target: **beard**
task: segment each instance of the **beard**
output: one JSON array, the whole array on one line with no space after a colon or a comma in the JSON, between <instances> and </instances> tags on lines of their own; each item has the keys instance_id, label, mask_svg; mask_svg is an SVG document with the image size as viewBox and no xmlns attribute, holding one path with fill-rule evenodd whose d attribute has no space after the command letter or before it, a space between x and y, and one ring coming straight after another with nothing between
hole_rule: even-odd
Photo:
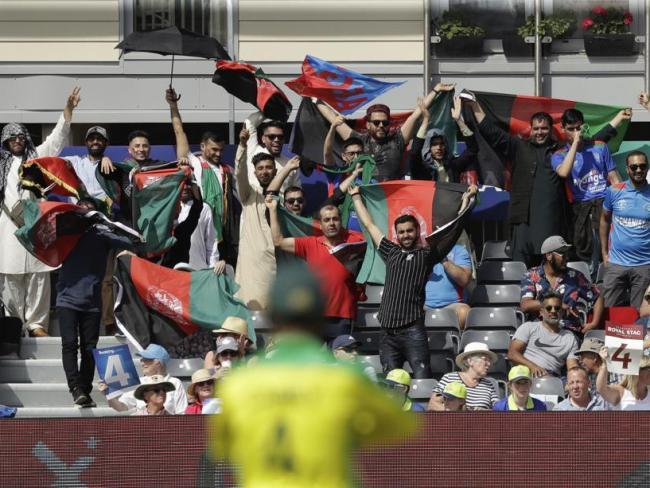
<instances>
[{"instance_id":1,"label":"beard","mask_svg":"<svg viewBox=\"0 0 650 488\"><path fill-rule=\"evenodd\" d=\"M100 158L103 156L105 149L106 148L90 148L92 149L88 149L88 151L89 155L95 158Z\"/></svg>"}]
</instances>

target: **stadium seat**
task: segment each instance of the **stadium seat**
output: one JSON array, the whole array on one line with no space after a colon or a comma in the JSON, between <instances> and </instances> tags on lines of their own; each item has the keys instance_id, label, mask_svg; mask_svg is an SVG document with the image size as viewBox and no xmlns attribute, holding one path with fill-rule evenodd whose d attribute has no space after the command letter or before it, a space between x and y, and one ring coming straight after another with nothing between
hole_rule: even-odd
<instances>
[{"instance_id":1,"label":"stadium seat","mask_svg":"<svg viewBox=\"0 0 650 488\"><path fill-rule=\"evenodd\" d=\"M271 324L267 317L263 312L257 311L253 311L251 314L251 318L255 330L270 330Z\"/></svg>"},{"instance_id":2,"label":"stadium seat","mask_svg":"<svg viewBox=\"0 0 650 488\"><path fill-rule=\"evenodd\" d=\"M358 327L369 328L380 328L380 324L377 317L378 313L377 309L366 311L362 309L358 310L357 323Z\"/></svg>"},{"instance_id":3,"label":"stadium seat","mask_svg":"<svg viewBox=\"0 0 650 488\"><path fill-rule=\"evenodd\" d=\"M510 246L508 241L486 241L483 246L482 255L481 261L511 261L510 253L511 254Z\"/></svg>"},{"instance_id":4,"label":"stadium seat","mask_svg":"<svg viewBox=\"0 0 650 488\"><path fill-rule=\"evenodd\" d=\"M264 350L267 346L272 334L268 332L262 332L256 331L256 346L258 351L260 351Z\"/></svg>"},{"instance_id":5,"label":"stadium seat","mask_svg":"<svg viewBox=\"0 0 650 488\"><path fill-rule=\"evenodd\" d=\"M639 317L639 312L633 307L628 307L623 306L621 307L609 307L605 308L604 313L604 317L605 323L609 322L614 324L625 325L634 324Z\"/></svg>"},{"instance_id":6,"label":"stadium seat","mask_svg":"<svg viewBox=\"0 0 650 488\"><path fill-rule=\"evenodd\" d=\"M574 261L572 262L568 262L567 265L568 267L576 270L579 271L591 282L591 272L589 266L589 264L583 261Z\"/></svg>"},{"instance_id":7,"label":"stadium seat","mask_svg":"<svg viewBox=\"0 0 650 488\"><path fill-rule=\"evenodd\" d=\"M489 376L485 378L485 379L491 382L497 392L499 399L504 398L506 395L506 383L502 381L500 381L492 377Z\"/></svg>"},{"instance_id":8,"label":"stadium seat","mask_svg":"<svg viewBox=\"0 0 650 488\"><path fill-rule=\"evenodd\" d=\"M372 366L377 374L382 374L383 371L379 355L361 355L357 358L362 364L366 364Z\"/></svg>"},{"instance_id":9,"label":"stadium seat","mask_svg":"<svg viewBox=\"0 0 650 488\"><path fill-rule=\"evenodd\" d=\"M412 379L411 386L409 392L409 397L414 400L429 400L432 392L438 382L434 379Z\"/></svg>"},{"instance_id":10,"label":"stadium seat","mask_svg":"<svg viewBox=\"0 0 650 488\"><path fill-rule=\"evenodd\" d=\"M495 307L489 308L472 308L468 313L465 324L465 330L475 329L508 330L514 332L517 328L519 324L515 310L509 307Z\"/></svg>"},{"instance_id":11,"label":"stadium seat","mask_svg":"<svg viewBox=\"0 0 650 488\"><path fill-rule=\"evenodd\" d=\"M517 261L484 261L477 267L477 283L482 284L519 283L527 270L525 263Z\"/></svg>"},{"instance_id":12,"label":"stadium seat","mask_svg":"<svg viewBox=\"0 0 650 488\"><path fill-rule=\"evenodd\" d=\"M557 377L548 375L538 378L534 378L531 388L530 393L540 399L547 401L547 397L554 396L561 398L565 398L565 390L561 379ZM551 402L552 399L548 398Z\"/></svg>"},{"instance_id":13,"label":"stadium seat","mask_svg":"<svg viewBox=\"0 0 650 488\"><path fill-rule=\"evenodd\" d=\"M435 330L429 330L427 332L429 348L432 351L441 352L445 352L451 355L456 356L458 349L458 336L453 333L454 332Z\"/></svg>"},{"instance_id":14,"label":"stadium seat","mask_svg":"<svg viewBox=\"0 0 650 488\"><path fill-rule=\"evenodd\" d=\"M194 358L190 359L170 359L166 366L167 372L171 377L189 378L195 371L204 367L204 362L202 358Z\"/></svg>"},{"instance_id":15,"label":"stadium seat","mask_svg":"<svg viewBox=\"0 0 650 488\"><path fill-rule=\"evenodd\" d=\"M508 372L510 368L506 355L502 353L497 353L498 359L496 363L493 363L488 371L489 375L497 380L506 382L507 378Z\"/></svg>"},{"instance_id":16,"label":"stadium seat","mask_svg":"<svg viewBox=\"0 0 650 488\"><path fill-rule=\"evenodd\" d=\"M472 295L471 302L472 307L491 306L502 306L519 307L521 294L519 285L509 284L497 285L493 284L491 285L477 285Z\"/></svg>"},{"instance_id":17,"label":"stadium seat","mask_svg":"<svg viewBox=\"0 0 650 488\"><path fill-rule=\"evenodd\" d=\"M510 342L510 336L507 331L501 330L470 330L463 332L459 347L459 351L463 351L465 346L469 343L474 342L481 342L486 344L490 350L497 353L501 352L505 354L508 350Z\"/></svg>"},{"instance_id":18,"label":"stadium seat","mask_svg":"<svg viewBox=\"0 0 650 488\"><path fill-rule=\"evenodd\" d=\"M453 357L443 353L432 352L430 358L431 369L432 373L435 378L441 378L444 374L455 371L456 369Z\"/></svg>"},{"instance_id":19,"label":"stadium seat","mask_svg":"<svg viewBox=\"0 0 650 488\"><path fill-rule=\"evenodd\" d=\"M425 311L425 327L429 328L459 332L460 328L458 320L458 316L454 310L448 309L432 309Z\"/></svg>"},{"instance_id":20,"label":"stadium seat","mask_svg":"<svg viewBox=\"0 0 650 488\"><path fill-rule=\"evenodd\" d=\"M594 329L586 332L584 336L585 341L588 338L593 338L598 339L604 342L605 340L605 331L601 329Z\"/></svg>"},{"instance_id":21,"label":"stadium seat","mask_svg":"<svg viewBox=\"0 0 650 488\"><path fill-rule=\"evenodd\" d=\"M354 337L362 343L359 349L360 354L367 355L375 355L379 353L379 341L381 332L372 330L356 330L353 334Z\"/></svg>"},{"instance_id":22,"label":"stadium seat","mask_svg":"<svg viewBox=\"0 0 650 488\"><path fill-rule=\"evenodd\" d=\"M365 307L371 306L373 307L377 307L381 302L383 291L383 285L376 285L368 284L366 287L365 292L367 300L358 304Z\"/></svg>"}]
</instances>

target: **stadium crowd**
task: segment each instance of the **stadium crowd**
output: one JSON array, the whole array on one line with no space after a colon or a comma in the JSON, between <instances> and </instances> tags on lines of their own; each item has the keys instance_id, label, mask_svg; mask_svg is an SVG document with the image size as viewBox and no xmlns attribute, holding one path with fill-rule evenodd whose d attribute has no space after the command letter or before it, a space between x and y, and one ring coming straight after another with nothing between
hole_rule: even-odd
<instances>
[{"instance_id":1,"label":"stadium crowd","mask_svg":"<svg viewBox=\"0 0 650 488\"><path fill-rule=\"evenodd\" d=\"M370 381L380 382L402 401L404 410L425 411L490 410L546 410L549 405L530 395L535 382L554 377L568 395L553 407L558 410L650 409L650 355L642 358L639 375L609 375L602 335L595 334L619 307L632 307L646 331L650 309L650 192L647 155L637 150L626 155L626 174L619 175L607 145L622 121L631 119L631 109L621 111L606 127L589 139L585 136L584 115L577 109L567 109L560 120L566 143L554 139L552 117L543 111L531 115L529 138L513 137L495 124L475 99L454 97L451 115L466 144L464 152L457 157L442 130L430 127L429 108L439 94L452 91L455 85L438 83L397 129L391 126L391 109L376 103L366 109L365 130L358 131L326 104L315 100L318 111L330 124L319 165L336 166L334 140L343 140L340 158L348 166L369 156L374 164L370 180L362 178L363 163L353 166L313 215L320 234L298 238L287 234L279 210L303 217L309 196L301 186L301 175L315 170L312 160L282 153L289 136L286 124L254 112L245 122L233 162L224 160L225 137L208 131L198 141L201 151L193 153L183 126L177 94L170 88L164 95L169 107L179 167L188 169L178 214L172 216L176 243L164 255L148 258L163 266L187 271L209 269L220 275L232 267L239 289L236 295L255 315L266 312L275 275L291 263L302 260L319 279L325 305L320 338L340 361L358 363ZM487 271L494 263L484 254L478 268L468 225L459 225L445 243L422 240L419 219L408 213L398 216L385 233L373 218L363 197L363 185L403 179L432 180L442 185L468 183L467 174L479 164L475 130L511 163L509 212L510 238L508 262L499 262L498 269L518 269L520 286L515 322L496 323L473 306L472 295L507 280L481 281L481 268ZM70 94L58 123L43 143L36 147L24 125L11 123L2 128L0 162L0 241L0 286L5 315L21 319L26 333L37 338L48 336L52 269L32 255L14 235L20 224L21 201L42 197L21 184L21 166L33 157L58 156L68 141L73 114L81 99L78 87ZM97 346L101 321L111 330L113 303L111 282L117 252L138 252L128 239L119 238L97 225L91 226L57 272L56 311L62 338L62 361L75 406L95 407L91 394L95 365L91 350ZM171 352L156 343L137 353L143 375L138 389L107 401L114 410L140 415L195 414L220 410L214 387L237 364L256 361L255 354L273 355L275 340L252 342L245 319L230 317L216 327L203 354L204 366L193 373L189 388L166 372ZM133 228L132 195L134 174L162 164L152 158L148 133L134 129L127 141L133 170L125 174L105 154L111 136L105 128L95 125L85 133L86 155L67 158L90 197L77 202L86 211L103 209L110 198L96 177L100 173L118 185L125 197L118 211L108 205L108 216ZM384 286L356 283L356 271L331 253L333 248L371 240L386 268ZM462 217L476 203L479 180L464 187L455 212ZM413 382L437 378L428 401L411 401ZM434 351L431 335L442 331L453 344L442 353ZM380 364L371 365L365 340L375 337ZM342 208L345 200L360 226L345 228ZM491 330L509 333L507 345L496 345L487 340ZM378 303L365 303L371 289L382 291ZM448 318L446 326L432 324L437 312ZM641 93L639 103L650 109L648 94ZM432 365L444 353L443 368ZM106 393L107 385L100 381L98 390ZM466 117L475 118L471 130Z\"/></svg>"}]
</instances>

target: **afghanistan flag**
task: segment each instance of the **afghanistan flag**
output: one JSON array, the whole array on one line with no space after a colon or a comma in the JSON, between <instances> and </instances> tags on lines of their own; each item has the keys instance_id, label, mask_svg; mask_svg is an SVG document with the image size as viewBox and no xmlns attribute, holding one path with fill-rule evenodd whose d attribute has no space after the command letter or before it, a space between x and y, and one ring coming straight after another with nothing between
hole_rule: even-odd
<instances>
[{"instance_id":1,"label":"afghanistan flag","mask_svg":"<svg viewBox=\"0 0 650 488\"><path fill-rule=\"evenodd\" d=\"M238 287L232 279L225 275L217 275L211 270L205 270L190 272L179 271L163 267L129 254L118 256L114 277L116 284L115 316L117 325L130 341L140 347L145 348L152 342L169 349L173 347L185 337L203 329L208 330L218 329L227 316L238 316L248 321L248 335L255 342L255 332L250 319L250 313L243 303L233 297Z\"/></svg>"},{"instance_id":2,"label":"afghanistan flag","mask_svg":"<svg viewBox=\"0 0 650 488\"><path fill-rule=\"evenodd\" d=\"M87 194L84 186L77 176L70 162L63 158L55 157L43 157L25 161L19 171L19 178L22 187L33 191L39 197L43 197L50 193L65 196L71 196L77 198L88 195Z\"/></svg>"},{"instance_id":3,"label":"afghanistan flag","mask_svg":"<svg viewBox=\"0 0 650 488\"><path fill-rule=\"evenodd\" d=\"M398 242L393 223L396 218L405 214L413 215L419 221L422 243L434 246L441 256L446 256L458 239L463 228L464 222L472 211L467 211L459 218L458 212L460 208L463 194L467 189L465 185L450 183L439 183L431 181L411 180L399 180L361 187L361 195L373 221L386 237L392 241ZM366 238L368 245L363 264L356 281L383 284L385 280L385 264L377 252L369 235Z\"/></svg>"},{"instance_id":4,"label":"afghanistan flag","mask_svg":"<svg viewBox=\"0 0 650 488\"><path fill-rule=\"evenodd\" d=\"M24 223L15 233L16 237L27 250L39 260L52 267L57 267L61 265L76 245L83 234L91 225L99 223L103 225L113 232L125 235L138 242L142 242L143 237L133 230L121 224L113 222L101 213L96 211L88 211L74 204L50 201L23 200L24 209L23 213Z\"/></svg>"},{"instance_id":5,"label":"afghanistan flag","mask_svg":"<svg viewBox=\"0 0 650 488\"><path fill-rule=\"evenodd\" d=\"M308 54L303 61L301 76L284 84L302 97L314 97L325 102L341 114L348 115L390 89L402 85L404 81L394 83L384 82L330 63Z\"/></svg>"},{"instance_id":6,"label":"afghanistan flag","mask_svg":"<svg viewBox=\"0 0 650 488\"><path fill-rule=\"evenodd\" d=\"M226 91L244 102L252 104L264 113L265 117L275 120L287 121L292 110L292 106L285 94L266 76L262 69L249 64L232 61L219 60L216 64L216 70L212 79L213 83L224 87Z\"/></svg>"}]
</instances>

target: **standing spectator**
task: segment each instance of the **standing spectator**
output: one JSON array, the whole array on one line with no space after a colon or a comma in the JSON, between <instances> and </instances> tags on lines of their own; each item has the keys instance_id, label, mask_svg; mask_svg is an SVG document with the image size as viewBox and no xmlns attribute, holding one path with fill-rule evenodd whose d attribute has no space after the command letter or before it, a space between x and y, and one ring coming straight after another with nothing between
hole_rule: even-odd
<instances>
[{"instance_id":1,"label":"standing spectator","mask_svg":"<svg viewBox=\"0 0 650 488\"><path fill-rule=\"evenodd\" d=\"M551 235L567 236L568 232L568 205L562 180L551 166L551 156L557 147L556 141L552 137L553 118L546 112L537 112L531 116L530 138L526 140L507 134L486 117L485 113L478 102L468 101L478 123L478 128L489 144L512 165L512 187L510 191L509 224L511 224L512 246L512 260L525 262L528 268L539 262L542 242ZM607 126L594 136L597 140L607 141L616 135L616 126L625 118L630 118L621 111Z\"/></svg>"},{"instance_id":2,"label":"standing spectator","mask_svg":"<svg viewBox=\"0 0 650 488\"><path fill-rule=\"evenodd\" d=\"M188 405L186 393L182 383L178 378L172 377L166 372L166 365L170 358L168 353L162 346L151 343L145 350L137 352L136 356L140 357L140 363L144 376L139 379L142 384L146 384L160 380L171 383L173 390L169 390L164 400L164 406L167 411L172 414L183 414ZM119 412L124 412L131 411L145 407L145 402L140 398L136 398L133 391L130 391L117 398L109 399L108 403L110 407ZM101 379L98 383L99 390L106 395L109 387Z\"/></svg>"},{"instance_id":3,"label":"standing spectator","mask_svg":"<svg viewBox=\"0 0 650 488\"><path fill-rule=\"evenodd\" d=\"M374 223L360 196L358 186L349 190L359 219L371 237L386 265L386 279L378 316L382 329L380 356L384 372L403 367L405 359L409 363L416 379L432 377L427 335L424 325L424 292L426 281L434 264L442 260L438 249L419 246L420 229L417 219L411 215L402 215L396 219L394 223L398 244L389 241ZM463 196L461 212L470 204L470 200L477 192L477 188L473 185ZM457 231L458 235L463 229L459 225Z\"/></svg>"},{"instance_id":4,"label":"standing spectator","mask_svg":"<svg viewBox=\"0 0 650 488\"><path fill-rule=\"evenodd\" d=\"M390 109L384 104L373 104L366 110L366 125L367 133L362 134L355 131L346 124L336 125L336 130L340 137L345 141L352 137L361 140L363 144L364 153L371 155L376 163L376 172L374 176L377 181L400 179L404 174L402 166L403 153L415 134L418 122L422 114L423 109L428 110L435 97L439 92L452 90L454 85L438 83L434 88L425 98L421 107L417 106L398 131L392 132L388 130L391 122ZM318 101L317 106L322 115L327 119L330 124L337 124L337 114L329 107Z\"/></svg>"},{"instance_id":5,"label":"standing spectator","mask_svg":"<svg viewBox=\"0 0 650 488\"><path fill-rule=\"evenodd\" d=\"M417 403L413 403L408 396L410 390L411 378L408 372L402 369L395 369L387 373L384 383L391 391L391 392L397 399L402 406L402 410L407 411L420 412L424 412L426 411L425 407Z\"/></svg>"},{"instance_id":6,"label":"standing spectator","mask_svg":"<svg viewBox=\"0 0 650 488\"><path fill-rule=\"evenodd\" d=\"M214 397L215 383L215 376L207 369L200 369L192 374L191 383L186 391L190 402L184 413L187 414L201 414L205 403Z\"/></svg>"},{"instance_id":7,"label":"standing spectator","mask_svg":"<svg viewBox=\"0 0 650 488\"><path fill-rule=\"evenodd\" d=\"M582 273L567 266L568 254L571 247L561 236L551 236L544 241L541 248L543 255L543 265L530 269L521 280L521 297L520 308L526 314L529 321L536 320L542 307L541 298L547 291L554 291L561 296L565 314L562 322L564 327L579 335L599 326L602 320L603 310L603 300L597 287L590 282ZM580 313L593 310L592 321L582 324L580 318Z\"/></svg>"},{"instance_id":8,"label":"standing spectator","mask_svg":"<svg viewBox=\"0 0 650 488\"><path fill-rule=\"evenodd\" d=\"M279 172L287 163L289 159L281 154L285 138L286 125L282 122L277 120L270 120L264 121L264 115L259 111L250 115L244 122L244 128L250 135L247 141L247 153L248 177L252 187L260 187L255 177L253 159L258 154L263 153L272 156L275 166L276 172ZM282 186L283 191L289 187L301 187L301 182L297 172L289 176Z\"/></svg>"},{"instance_id":9,"label":"standing spectator","mask_svg":"<svg viewBox=\"0 0 650 488\"><path fill-rule=\"evenodd\" d=\"M558 175L565 179L571 195L573 230L572 239L577 259L592 264L594 269L598 266L600 252L598 239L600 218L607 185L620 183L615 163L612 158L606 143L599 141L583 141L584 116L579 110L571 108L564 111L561 120L562 128L568 142L553 154L551 164Z\"/></svg>"},{"instance_id":10,"label":"standing spectator","mask_svg":"<svg viewBox=\"0 0 650 488\"><path fill-rule=\"evenodd\" d=\"M95 367L95 363L92 351L97 346L100 330L102 296L101 289L106 267L107 257L112 250L131 249L134 245L129 238L112 233L104 226L97 224L88 228L60 267L57 283L56 310L60 328L63 366L69 389L73 397L74 404L79 407L96 407L95 403L90 396ZM78 205L87 211L96 210L94 200L88 198L80 201ZM79 363L78 351L81 359Z\"/></svg>"},{"instance_id":11,"label":"standing spectator","mask_svg":"<svg viewBox=\"0 0 650 488\"><path fill-rule=\"evenodd\" d=\"M608 350L604 346L599 353L603 361L600 369L598 373L596 382L597 390L605 401L621 410L650 410L650 356L642 356L639 366L639 371L638 375L625 375L623 380L620 384L616 385L607 384L608 374L607 366Z\"/></svg>"},{"instance_id":12,"label":"standing spectator","mask_svg":"<svg viewBox=\"0 0 650 488\"><path fill-rule=\"evenodd\" d=\"M27 130L22 124L10 123L4 126L0 138L0 249L0 295L7 315L21 319L25 329L33 337L46 337L49 323L50 293L50 277L49 273L52 269L30 254L15 237L15 232L22 224L22 199L35 199L34 193L21 188L19 172L24 162L37 157L58 156L68 139L73 112L81 100L79 93L81 88L75 87L67 99L66 105L53 130L41 145L35 147Z\"/></svg>"},{"instance_id":13,"label":"standing spectator","mask_svg":"<svg viewBox=\"0 0 650 488\"><path fill-rule=\"evenodd\" d=\"M541 298L541 312L542 322L526 322L518 328L512 338L508 352L508 357L513 363L526 366L531 370L533 377L540 377L549 374L560 377L562 368L566 364L567 370L578 365L575 354L578 349L578 343L574 334L560 327L560 319L562 311L562 297L554 291L547 291Z\"/></svg>"},{"instance_id":14,"label":"standing spectator","mask_svg":"<svg viewBox=\"0 0 650 488\"><path fill-rule=\"evenodd\" d=\"M202 134L200 142L200 152L197 156L191 152L188 139L184 129L178 106L178 97L173 89L168 89L166 93L166 100L170 107L172 125L175 133L177 157L180 163L189 162L197 182L201 189L203 201L210 207L213 227L220 257L234 267L237 261L241 205L237 198L234 178L231 168L222 161L222 155L225 145L225 139L221 136L209 131Z\"/></svg>"},{"instance_id":15,"label":"standing spectator","mask_svg":"<svg viewBox=\"0 0 650 488\"><path fill-rule=\"evenodd\" d=\"M267 221L266 214L267 207L264 202L264 192L276 174L276 167L272 156L264 152L260 152L253 157L252 163L256 180L258 184L254 186L250 183L246 160L246 146L249 135L245 129L240 132L240 142L237 152L236 180L239 195L243 206L242 217L240 246L235 278L240 287L236 296L246 304L251 310L262 310L266 308L269 288L276 272L275 250L270 227Z\"/></svg>"},{"instance_id":16,"label":"standing spectator","mask_svg":"<svg viewBox=\"0 0 650 488\"><path fill-rule=\"evenodd\" d=\"M633 151L627 154L626 167L629 180L609 187L606 192L600 224L600 235L603 261L606 265L603 284L606 307L626 305L627 290L630 294L630 305L638 309L641 305L643 294L650 282L650 186L647 182L648 166L647 156L642 151Z\"/></svg>"},{"instance_id":17,"label":"standing spectator","mask_svg":"<svg viewBox=\"0 0 650 488\"><path fill-rule=\"evenodd\" d=\"M356 318L357 306L357 286L354 274L329 251L339 245L359 242L363 242L363 237L360 233L349 232L341 226L341 221L339 209L332 205L323 206L319 212L319 224L323 235L295 238L287 238L282 235L277 213L277 200L269 195L266 200L270 213L270 222L273 241L276 247L281 250L295 255L305 260L313 272L319 277L326 301L326 306L325 310L326 322L322 332L322 338L329 343L338 336L344 334L350 334L353 322Z\"/></svg>"},{"instance_id":18,"label":"standing spectator","mask_svg":"<svg viewBox=\"0 0 650 488\"><path fill-rule=\"evenodd\" d=\"M497 355L489 349L486 344L478 342L471 342L466 345L463 352L457 355L455 362L461 371L446 373L441 379L434 389L428 405L428 411L444 411L443 397L442 393L451 382L460 382L466 387L466 410L491 410L494 404L500 399L494 384L486 378L491 365L497 361Z\"/></svg>"},{"instance_id":19,"label":"standing spectator","mask_svg":"<svg viewBox=\"0 0 650 488\"><path fill-rule=\"evenodd\" d=\"M175 386L160 375L154 375L145 378L140 386L135 390L134 395L135 399L144 403L144 405L138 407L132 415L139 416L151 416L170 415L171 413L166 407L167 394L175 390Z\"/></svg>"},{"instance_id":20,"label":"standing spectator","mask_svg":"<svg viewBox=\"0 0 650 488\"><path fill-rule=\"evenodd\" d=\"M498 401L493 408L494 411L547 411L546 403L530 396L530 391L532 384L532 375L530 369L525 366L519 365L511 368L508 374L508 387L512 394Z\"/></svg>"},{"instance_id":21,"label":"standing spectator","mask_svg":"<svg viewBox=\"0 0 650 488\"><path fill-rule=\"evenodd\" d=\"M569 369L567 376L567 383L566 387L569 395L566 399L556 405L553 410L558 411L589 411L612 410L612 405L600 395L592 393L591 383L587 371L578 365Z\"/></svg>"},{"instance_id":22,"label":"standing spectator","mask_svg":"<svg viewBox=\"0 0 650 488\"><path fill-rule=\"evenodd\" d=\"M443 404L443 411L449 412L464 411L466 407L467 389L463 383L454 381L447 384L441 392Z\"/></svg>"},{"instance_id":23,"label":"standing spectator","mask_svg":"<svg viewBox=\"0 0 650 488\"><path fill-rule=\"evenodd\" d=\"M128 134L127 141L128 139L128 152L131 157L131 161L135 162L136 166L139 168L145 168L149 166L153 166L159 163L159 161L151 159L150 156L151 147L149 134L145 131L141 130L134 130Z\"/></svg>"},{"instance_id":24,"label":"standing spectator","mask_svg":"<svg viewBox=\"0 0 650 488\"><path fill-rule=\"evenodd\" d=\"M325 139L323 149L323 160L325 165L331 166L336 165L336 161L334 153L334 145L338 127L345 124L345 119L342 115L337 115L331 124ZM343 142L342 147L341 160L347 165L364 153L364 144L362 140L356 137L350 137Z\"/></svg>"},{"instance_id":25,"label":"standing spectator","mask_svg":"<svg viewBox=\"0 0 650 488\"><path fill-rule=\"evenodd\" d=\"M450 308L458 315L459 326L462 331L465 326L465 322L470 306L463 302L465 290L472 280L472 262L469 254L464 246L456 244L445 258L439 263L435 264L425 286L425 307L430 309L439 308Z\"/></svg>"}]
</instances>

